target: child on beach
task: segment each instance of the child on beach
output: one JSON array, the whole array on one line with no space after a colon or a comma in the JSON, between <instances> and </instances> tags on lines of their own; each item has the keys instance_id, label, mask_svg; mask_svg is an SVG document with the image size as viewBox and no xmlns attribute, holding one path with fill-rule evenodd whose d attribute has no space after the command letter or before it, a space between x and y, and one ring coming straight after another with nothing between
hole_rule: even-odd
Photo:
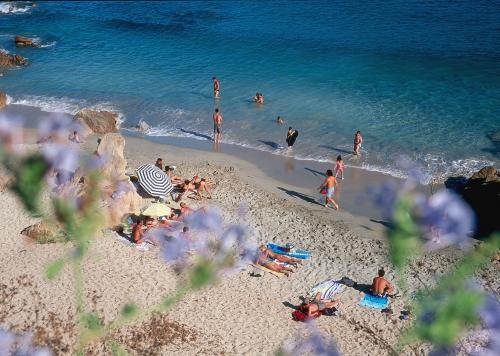
<instances>
[{"instance_id":1,"label":"child on beach","mask_svg":"<svg viewBox=\"0 0 500 356\"><path fill-rule=\"evenodd\" d=\"M340 179L344 180L344 174L345 164L340 154L337 158L336 161L336 171L335 178L337 178L337 176L339 173L340 171Z\"/></svg>"},{"instance_id":2,"label":"child on beach","mask_svg":"<svg viewBox=\"0 0 500 356\"><path fill-rule=\"evenodd\" d=\"M333 196L334 198L335 186L337 185L337 181L333 174L332 170L328 169L326 173L326 178L322 184L319 188L320 192L324 189L326 189L325 207L329 207L328 203L332 203L334 207L334 209L338 210L339 209L339 205L334 201Z\"/></svg>"}]
</instances>

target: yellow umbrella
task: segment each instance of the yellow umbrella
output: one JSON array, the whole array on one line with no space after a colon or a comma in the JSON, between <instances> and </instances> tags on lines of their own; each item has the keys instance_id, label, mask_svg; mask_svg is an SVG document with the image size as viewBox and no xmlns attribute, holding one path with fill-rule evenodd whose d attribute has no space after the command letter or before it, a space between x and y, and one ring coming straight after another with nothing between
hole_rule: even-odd
<instances>
[{"instance_id":1,"label":"yellow umbrella","mask_svg":"<svg viewBox=\"0 0 500 356\"><path fill-rule=\"evenodd\" d=\"M142 212L142 215L153 217L165 216L169 216L171 213L171 208L164 204L158 203L153 203L147 208Z\"/></svg>"}]
</instances>

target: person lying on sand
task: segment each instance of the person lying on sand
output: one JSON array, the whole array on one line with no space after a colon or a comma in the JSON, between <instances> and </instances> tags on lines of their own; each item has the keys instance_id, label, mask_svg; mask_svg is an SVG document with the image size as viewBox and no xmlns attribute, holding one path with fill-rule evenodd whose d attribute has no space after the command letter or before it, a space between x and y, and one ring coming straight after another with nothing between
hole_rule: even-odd
<instances>
[{"instance_id":1,"label":"person lying on sand","mask_svg":"<svg viewBox=\"0 0 500 356\"><path fill-rule=\"evenodd\" d=\"M178 187L181 191L179 195L177 197L175 201L179 202L183 197L185 195L188 193L192 192L196 192L196 187L194 182L186 179L183 184L178 185Z\"/></svg>"},{"instance_id":2,"label":"person lying on sand","mask_svg":"<svg viewBox=\"0 0 500 356\"><path fill-rule=\"evenodd\" d=\"M302 263L302 261L297 259L291 258L283 255L277 254L268 249L267 249L265 245L261 245L258 252L257 256L256 263L271 270L278 272L283 272L288 276L289 272L295 272L290 268L282 265L277 262L282 262L287 263L296 267Z\"/></svg>"},{"instance_id":3,"label":"person lying on sand","mask_svg":"<svg viewBox=\"0 0 500 356\"><path fill-rule=\"evenodd\" d=\"M381 268L378 272L378 276L373 279L372 288L371 286L370 292L375 296L393 296L394 292L394 288L392 284L384 278L385 272L383 268Z\"/></svg>"},{"instance_id":4,"label":"person lying on sand","mask_svg":"<svg viewBox=\"0 0 500 356\"><path fill-rule=\"evenodd\" d=\"M341 302L338 300L321 300L321 293L318 292L313 300L308 303L303 303L299 306L299 310L304 313L308 315L308 317L313 318L321 315L324 310L338 306Z\"/></svg>"}]
</instances>

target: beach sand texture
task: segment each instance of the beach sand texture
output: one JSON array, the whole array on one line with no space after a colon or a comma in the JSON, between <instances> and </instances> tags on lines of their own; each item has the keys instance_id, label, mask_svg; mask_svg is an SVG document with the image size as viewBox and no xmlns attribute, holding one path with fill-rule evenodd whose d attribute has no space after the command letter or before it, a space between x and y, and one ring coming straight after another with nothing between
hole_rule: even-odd
<instances>
[{"instance_id":1,"label":"beach sand texture","mask_svg":"<svg viewBox=\"0 0 500 356\"><path fill-rule=\"evenodd\" d=\"M211 355L216 354L273 355L285 341L294 339L305 326L291 319L292 306L298 305L310 287L326 279L346 276L362 284L369 284L380 266L386 267L388 279L395 280L388 258L387 242L381 236L383 231L379 224L366 225L364 220L291 197L276 188L281 184L266 176L255 167L234 157L158 144L135 138L126 138L126 153L130 173L141 164L154 162L157 157L163 157L164 163L177 165L176 174L191 178L195 174L217 181L212 200L206 200L201 204L221 208L226 223L242 222L238 214L238 207L246 207L247 213L243 221L252 231L250 238L256 242L291 242L312 252L313 258L288 278L279 278L250 267L221 279L217 284L189 295L165 316L157 316L143 322L122 328L113 336L132 354L156 354ZM0 263L3 267L1 283L0 323L3 327L18 331L31 330L39 343L51 346L55 354L72 354L75 340L73 285L70 272L66 269L53 281L45 280L43 271L47 263L59 257L70 248L69 244L36 244L20 234L20 230L37 221L26 215L11 192L2 192L0 211L2 230L0 241ZM173 270L159 259L156 247L144 252L117 239L115 233L105 232L93 241L91 250L83 265L88 306L107 322L116 318L122 304L133 301L143 308L154 305L175 288L179 278ZM325 335L334 337L341 353L347 355L390 354L408 323L398 318L405 305L403 298L395 298L391 304L394 314L389 316L377 310L359 307L360 294L358 290L347 288L339 295L341 316L320 317L316 325ZM451 248L424 256L412 263L408 272L410 284L414 289L432 285L437 277L448 270L461 253ZM486 288L498 292L500 288L499 267L492 264L477 275ZM109 347L96 343L88 354L109 354ZM95 149L95 139L89 139L86 144L88 150ZM427 354L429 346L421 345L415 348ZM186 202L194 207L202 205L188 198ZM414 352L407 348L403 354ZM254 271L261 277L251 276Z\"/></svg>"}]
</instances>

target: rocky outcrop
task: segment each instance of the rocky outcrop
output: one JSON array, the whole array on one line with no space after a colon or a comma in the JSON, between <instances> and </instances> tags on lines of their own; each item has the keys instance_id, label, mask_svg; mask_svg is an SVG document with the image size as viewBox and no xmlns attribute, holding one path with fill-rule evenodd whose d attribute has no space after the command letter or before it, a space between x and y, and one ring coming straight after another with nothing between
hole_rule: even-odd
<instances>
[{"instance_id":1,"label":"rocky outcrop","mask_svg":"<svg viewBox=\"0 0 500 356\"><path fill-rule=\"evenodd\" d=\"M93 133L104 134L118 131L117 130L118 120L118 114L114 112L106 111L99 111L88 109L83 109L75 115L73 120L78 123L81 127L83 136L87 136Z\"/></svg>"},{"instance_id":2,"label":"rocky outcrop","mask_svg":"<svg viewBox=\"0 0 500 356\"><path fill-rule=\"evenodd\" d=\"M1 92L0 93L0 109L4 108L5 107L9 104L8 101L8 97L5 93Z\"/></svg>"},{"instance_id":3,"label":"rocky outcrop","mask_svg":"<svg viewBox=\"0 0 500 356\"><path fill-rule=\"evenodd\" d=\"M149 124L147 124L147 122L141 119L136 126L136 129L141 132L145 132L149 130L151 128Z\"/></svg>"},{"instance_id":4,"label":"rocky outcrop","mask_svg":"<svg viewBox=\"0 0 500 356\"><path fill-rule=\"evenodd\" d=\"M115 180L122 180L128 178L125 174L127 163L124 157L125 140L123 136L117 133L106 133L100 140L100 142L97 148L97 154L104 159L105 163L101 170L104 177Z\"/></svg>"},{"instance_id":5,"label":"rocky outcrop","mask_svg":"<svg viewBox=\"0 0 500 356\"><path fill-rule=\"evenodd\" d=\"M12 67L25 65L27 64L27 60L23 57L19 55L11 55L7 53L0 51L0 67Z\"/></svg>"},{"instance_id":6,"label":"rocky outcrop","mask_svg":"<svg viewBox=\"0 0 500 356\"><path fill-rule=\"evenodd\" d=\"M473 209L476 213L477 219L477 227L476 231L478 236L485 236L495 231L500 231L500 172L493 166L483 168L471 176L459 191L465 200Z\"/></svg>"},{"instance_id":7,"label":"rocky outcrop","mask_svg":"<svg viewBox=\"0 0 500 356\"><path fill-rule=\"evenodd\" d=\"M21 234L26 236L41 244L46 243L53 243L67 241L66 236L60 227L55 224L50 225L43 221L30 226L21 231Z\"/></svg>"},{"instance_id":8,"label":"rocky outcrop","mask_svg":"<svg viewBox=\"0 0 500 356\"><path fill-rule=\"evenodd\" d=\"M22 36L15 36L15 42L16 46L21 47L31 46L32 47L39 47L39 46L34 39Z\"/></svg>"},{"instance_id":9,"label":"rocky outcrop","mask_svg":"<svg viewBox=\"0 0 500 356\"><path fill-rule=\"evenodd\" d=\"M113 192L109 196L107 208L107 227L115 227L120 224L127 215L131 213L138 214L143 205L143 199L137 192L135 187L128 179L118 183Z\"/></svg>"}]
</instances>

